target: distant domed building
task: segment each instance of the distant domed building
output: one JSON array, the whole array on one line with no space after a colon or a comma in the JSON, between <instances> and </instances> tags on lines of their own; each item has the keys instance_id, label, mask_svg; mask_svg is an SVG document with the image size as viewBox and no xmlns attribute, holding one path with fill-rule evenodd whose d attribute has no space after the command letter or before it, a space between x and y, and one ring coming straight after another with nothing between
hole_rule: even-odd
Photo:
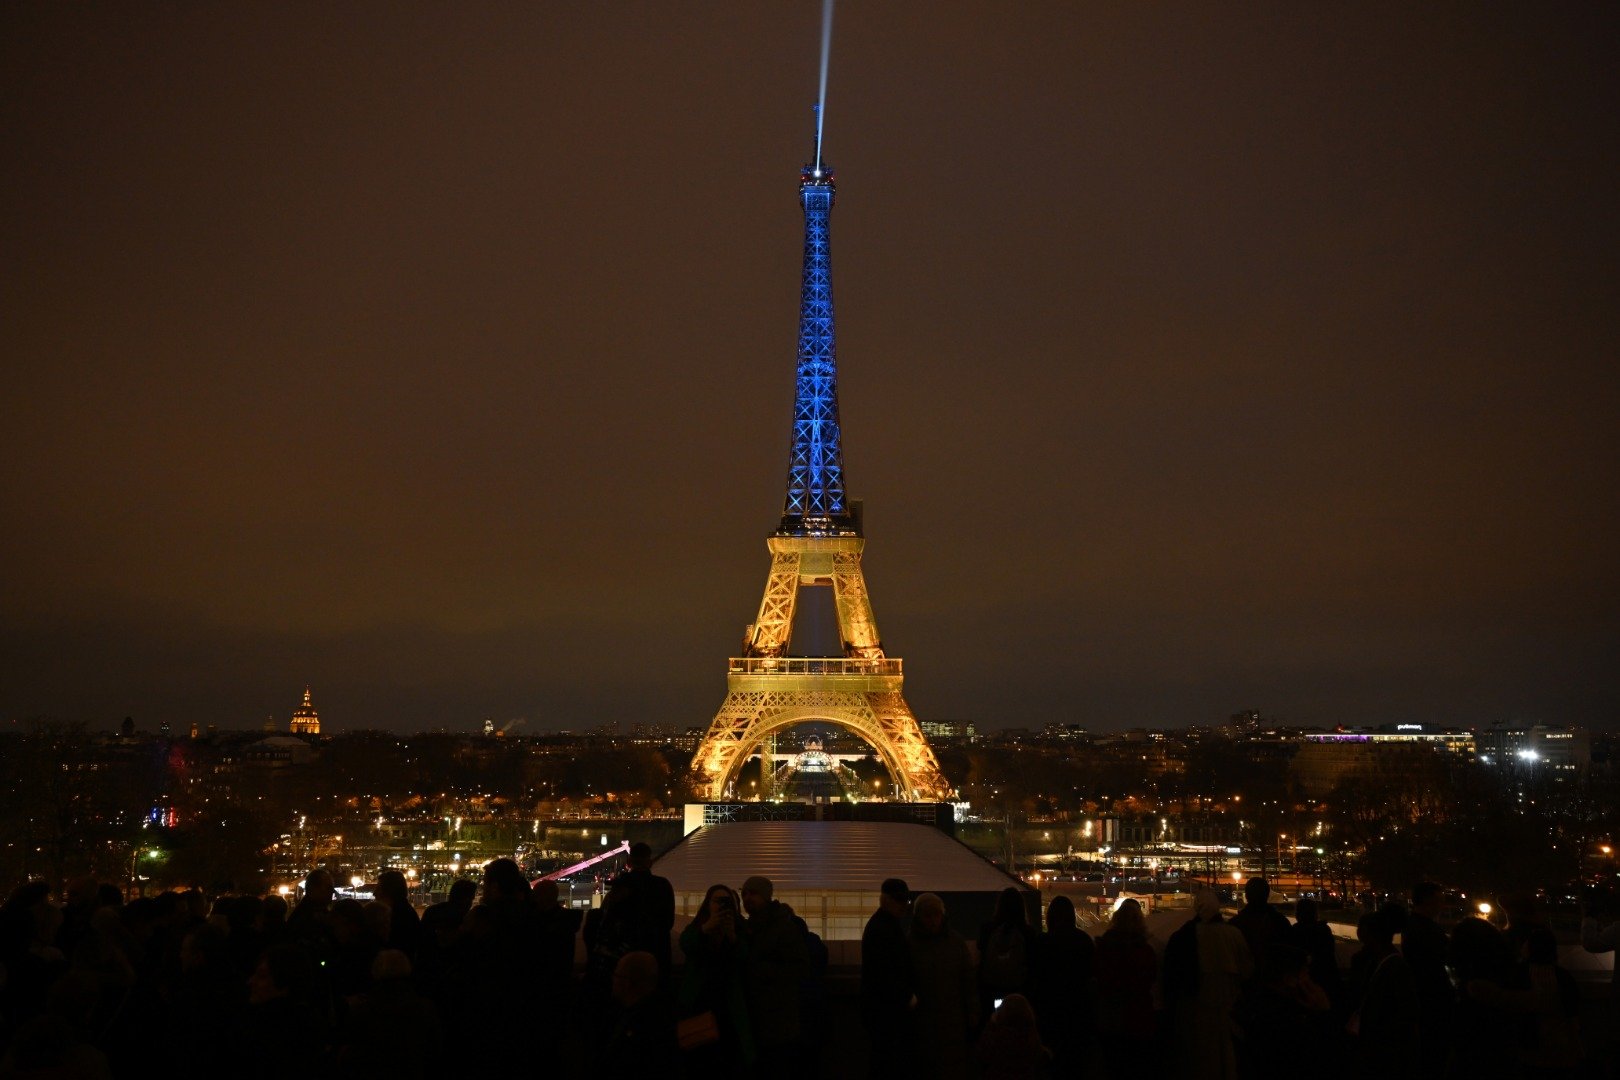
<instances>
[{"instance_id":1,"label":"distant domed building","mask_svg":"<svg viewBox=\"0 0 1620 1080\"><path fill-rule=\"evenodd\" d=\"M320 723L318 714L312 704L310 687L306 686L303 695L302 704L294 710L290 725L290 732L295 735L320 735Z\"/></svg>"}]
</instances>

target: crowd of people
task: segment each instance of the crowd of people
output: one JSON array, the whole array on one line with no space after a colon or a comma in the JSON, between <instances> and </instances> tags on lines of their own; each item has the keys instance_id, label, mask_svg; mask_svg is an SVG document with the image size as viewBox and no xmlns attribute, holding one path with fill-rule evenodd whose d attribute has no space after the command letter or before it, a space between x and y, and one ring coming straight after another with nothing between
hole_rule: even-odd
<instances>
[{"instance_id":1,"label":"crowd of people","mask_svg":"<svg viewBox=\"0 0 1620 1080\"><path fill-rule=\"evenodd\" d=\"M1341 972L1334 936L1309 898L1298 901L1293 922L1273 907L1268 881L1255 877L1245 884L1245 905L1228 920L1213 890L1194 892L1192 915L1156 950L1137 900L1125 899L1095 942L1076 926L1073 904L1061 895L1047 909L1044 933L1027 925L1021 894L1009 888L973 950L946 924L940 898L925 893L908 906L904 882L889 881L863 938L862 1002L871 1053L870 1076L919 1066L928 1077L1127 1077L1152 1066L1181 1076L1262 1080L1307 1075L1351 1080L1397 1078L1550 1078L1613 1074L1612 1047L1587 1062L1578 985L1559 964L1556 940L1528 897L1507 900L1505 930L1482 918L1465 918L1448 933L1440 921L1444 900L1440 886L1423 882L1412 890L1411 905L1390 902L1361 916L1347 975ZM1582 944L1596 953L1620 946L1620 925L1585 921Z\"/></svg>"},{"instance_id":2,"label":"crowd of people","mask_svg":"<svg viewBox=\"0 0 1620 1080\"><path fill-rule=\"evenodd\" d=\"M295 906L279 895L221 895L210 902L200 889L125 900L116 887L89 881L72 883L59 907L43 882L22 886L0 908L0 1077L234 1077L343 1076L404 1078L439 1076L457 1059L530 1070L552 1044L562 1045L577 1012L575 958L581 914L561 905L554 882L530 883L513 861L501 858L486 865L481 881L457 880L445 900L418 913L409 901L406 878L395 870L380 874L370 901L338 896L331 873L321 868L309 874Z\"/></svg>"},{"instance_id":3,"label":"crowd of people","mask_svg":"<svg viewBox=\"0 0 1620 1080\"><path fill-rule=\"evenodd\" d=\"M1358 950L1342 973L1332 933L1309 900L1299 900L1293 922L1274 909L1266 880L1250 879L1243 908L1227 919L1214 892L1196 892L1190 917L1158 945L1136 900L1120 902L1096 938L1082 929L1072 901L1056 896L1039 919L1026 891L1008 887L971 943L951 925L943 898L886 879L861 939L858 1011L867 1061L831 1060L851 1043L831 1038L826 946L762 876L711 887L673 950L676 899L668 881L651 872L652 851L639 844L587 917L561 904L554 882L529 882L512 860L497 859L418 915L399 872L381 873L370 901L339 897L327 870L312 871L294 907L281 897L177 892L126 901L114 886L74 882L59 906L43 882L20 887L0 909L0 1076L438 1076L458 1062L497 1074L550 1072L579 1064L602 1076L1122 1077L1168 1069L1189 1077L1266 1079L1304 1074L1346 1079L1585 1076L1578 987L1558 963L1556 942L1528 902L1508 903L1506 928L1473 917L1444 929L1441 889L1428 883L1360 918ZM1584 934L1594 952L1620 945L1620 928L1590 923Z\"/></svg>"}]
</instances>

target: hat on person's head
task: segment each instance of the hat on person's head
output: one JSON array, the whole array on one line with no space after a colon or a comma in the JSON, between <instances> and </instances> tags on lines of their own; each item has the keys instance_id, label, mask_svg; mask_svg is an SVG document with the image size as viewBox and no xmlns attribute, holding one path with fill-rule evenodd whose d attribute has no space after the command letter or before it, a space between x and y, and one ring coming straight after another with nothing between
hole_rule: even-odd
<instances>
[{"instance_id":1,"label":"hat on person's head","mask_svg":"<svg viewBox=\"0 0 1620 1080\"><path fill-rule=\"evenodd\" d=\"M907 884L903 879L895 878L890 878L883 881L880 890L882 894L904 903L910 903L911 897Z\"/></svg>"}]
</instances>

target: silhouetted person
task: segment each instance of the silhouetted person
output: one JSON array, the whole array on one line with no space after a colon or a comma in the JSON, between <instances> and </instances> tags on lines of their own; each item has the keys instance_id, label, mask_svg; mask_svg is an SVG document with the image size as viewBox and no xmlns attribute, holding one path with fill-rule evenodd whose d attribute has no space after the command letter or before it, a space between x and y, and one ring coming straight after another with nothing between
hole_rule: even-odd
<instances>
[{"instance_id":1,"label":"silhouetted person","mask_svg":"<svg viewBox=\"0 0 1620 1080\"><path fill-rule=\"evenodd\" d=\"M770 1070L781 1070L785 1063L791 1075L798 1063L794 1054L802 1034L799 1004L800 985L806 974L808 962L804 932L791 907L773 898L774 886L768 878L753 875L744 881L740 896L748 918L745 926L747 941L746 968L752 1026L760 1062Z\"/></svg>"},{"instance_id":2,"label":"silhouetted person","mask_svg":"<svg viewBox=\"0 0 1620 1080\"><path fill-rule=\"evenodd\" d=\"M340 1060L343 1073L386 1078L390 1080L421 1080L441 1073L444 1030L436 1007L416 991L412 981L412 965L404 951L389 948L377 953L370 971L370 989L355 1003L350 1016Z\"/></svg>"},{"instance_id":3,"label":"silhouetted person","mask_svg":"<svg viewBox=\"0 0 1620 1080\"><path fill-rule=\"evenodd\" d=\"M268 949L248 981L248 1007L239 1022L228 1051L229 1060L222 1074L279 1080L306 1072L324 1051L327 1035L325 1019L310 999L316 991L317 966L306 948L289 942Z\"/></svg>"},{"instance_id":4,"label":"silhouetted person","mask_svg":"<svg viewBox=\"0 0 1620 1080\"><path fill-rule=\"evenodd\" d=\"M1296 903L1296 921L1290 929L1288 943L1308 956L1310 980L1326 993L1335 1008L1342 1008L1344 994L1342 977L1338 965L1336 943L1331 928L1318 917L1319 910L1316 900L1305 898Z\"/></svg>"},{"instance_id":5,"label":"silhouetted person","mask_svg":"<svg viewBox=\"0 0 1620 1080\"><path fill-rule=\"evenodd\" d=\"M1164 952L1161 977L1162 1001L1169 1025L1173 1029L1176 1015L1196 995L1198 983L1197 927L1199 920L1196 914L1178 927L1169 935ZM1217 904L1213 917L1217 921L1221 918ZM1196 899L1201 893L1194 893Z\"/></svg>"},{"instance_id":6,"label":"silhouetted person","mask_svg":"<svg viewBox=\"0 0 1620 1080\"><path fill-rule=\"evenodd\" d=\"M55 944L67 956L71 956L80 941L90 933L90 919L97 906L99 887L94 877L86 876L70 880L66 888L64 902L60 909L62 916L62 924L56 936Z\"/></svg>"},{"instance_id":7,"label":"silhouetted person","mask_svg":"<svg viewBox=\"0 0 1620 1080\"><path fill-rule=\"evenodd\" d=\"M991 920L982 925L978 937L978 981L980 1016L987 1020L995 1001L1014 993L1028 993L1038 942L1038 933L1028 925L1023 893L1015 887L1007 887L999 895Z\"/></svg>"},{"instance_id":8,"label":"silhouetted person","mask_svg":"<svg viewBox=\"0 0 1620 1080\"><path fill-rule=\"evenodd\" d=\"M1606 891L1592 896L1582 904L1580 938L1583 949L1592 954L1614 954L1609 986L1607 1007L1603 1012L1600 1045L1604 1048L1614 1074L1620 1077L1620 950L1620 911L1616 910L1614 896Z\"/></svg>"},{"instance_id":9,"label":"silhouetted person","mask_svg":"<svg viewBox=\"0 0 1620 1080\"><path fill-rule=\"evenodd\" d=\"M50 888L46 882L30 882L16 888L0 910L0 968L7 976L0 983L0 1020L16 1024L40 1012L48 989L67 968L67 960L54 942L63 918L60 911L50 900Z\"/></svg>"},{"instance_id":10,"label":"silhouetted person","mask_svg":"<svg viewBox=\"0 0 1620 1080\"><path fill-rule=\"evenodd\" d=\"M446 950L462 925L472 907L477 894L477 883L470 879L462 878L452 883L446 900L429 906L422 915L418 941L419 945L416 969L425 983L436 991L443 977Z\"/></svg>"},{"instance_id":11,"label":"silhouetted person","mask_svg":"<svg viewBox=\"0 0 1620 1080\"><path fill-rule=\"evenodd\" d=\"M1419 1004L1416 983L1410 968L1393 944L1393 936L1402 931L1407 913L1399 904L1389 904L1361 920L1357 932L1363 944L1357 968L1361 976L1360 995L1351 1023L1356 1040L1357 1075L1372 1080L1418 1076L1420 1070L1418 1032Z\"/></svg>"},{"instance_id":12,"label":"silhouetted person","mask_svg":"<svg viewBox=\"0 0 1620 1080\"><path fill-rule=\"evenodd\" d=\"M581 921L581 913L560 904L558 884L553 881L539 881L532 887L539 946L539 960L533 975L536 986L539 1021L542 1028L553 1031L561 1030L570 1020L569 1010L573 1000L575 945Z\"/></svg>"},{"instance_id":13,"label":"silhouetted person","mask_svg":"<svg viewBox=\"0 0 1620 1080\"><path fill-rule=\"evenodd\" d=\"M258 930L259 915L264 902L256 896L225 896L217 899L209 923L216 926L223 922L226 932L225 951L229 964L234 968L239 979L246 980L267 944Z\"/></svg>"},{"instance_id":14,"label":"silhouetted person","mask_svg":"<svg viewBox=\"0 0 1620 1080\"><path fill-rule=\"evenodd\" d=\"M671 937L675 915L674 891L668 879L652 873L653 852L649 844L639 842L632 845L629 851L625 869L618 881L630 889L623 915L626 923L627 943L630 949L649 952L658 960L661 979L667 979L670 971Z\"/></svg>"},{"instance_id":15,"label":"silhouetted person","mask_svg":"<svg viewBox=\"0 0 1620 1080\"><path fill-rule=\"evenodd\" d=\"M868 920L861 938L860 1012L869 1047L869 1076L892 1076L910 1067L912 1048L912 1009L915 982L906 927L911 914L910 892L905 881L889 877L880 886L878 909Z\"/></svg>"},{"instance_id":16,"label":"silhouetted person","mask_svg":"<svg viewBox=\"0 0 1620 1080\"><path fill-rule=\"evenodd\" d=\"M1460 992L1454 1013L1451 1076L1476 1080L1516 1077L1518 1065L1515 1056L1513 1017L1501 1007L1497 993L1515 989L1519 981L1508 943L1501 931L1483 918L1471 917L1461 920L1452 930L1449 958Z\"/></svg>"},{"instance_id":17,"label":"silhouetted person","mask_svg":"<svg viewBox=\"0 0 1620 1080\"><path fill-rule=\"evenodd\" d=\"M679 1018L699 1028L705 1016L713 1016L717 1040L684 1046L688 1076L705 1077L734 1076L753 1065L755 1052L749 1014L746 963L747 943L743 933L741 902L729 887L719 883L710 887L692 922L681 932L679 943L685 962L677 1004Z\"/></svg>"},{"instance_id":18,"label":"silhouetted person","mask_svg":"<svg viewBox=\"0 0 1620 1080\"><path fill-rule=\"evenodd\" d=\"M1536 929L1545 926L1545 918L1539 907L1535 894L1529 890L1506 893L1500 897L1501 909L1506 918L1503 934L1509 946L1514 964L1523 963L1526 957L1526 949L1530 935Z\"/></svg>"},{"instance_id":19,"label":"silhouetted person","mask_svg":"<svg viewBox=\"0 0 1620 1080\"><path fill-rule=\"evenodd\" d=\"M1268 950L1235 1008L1237 1027L1243 1033L1238 1052L1243 1075L1251 1080L1291 1080L1299 1075L1301 1062L1314 1060L1333 1044L1331 1003L1326 993L1311 980L1309 956L1286 943L1274 943Z\"/></svg>"},{"instance_id":20,"label":"silhouetted person","mask_svg":"<svg viewBox=\"0 0 1620 1080\"><path fill-rule=\"evenodd\" d=\"M335 893L335 884L331 873L324 868L316 868L307 875L304 884L303 895L287 919L287 934L295 940L306 940L325 933L325 916L329 912Z\"/></svg>"},{"instance_id":21,"label":"silhouetted person","mask_svg":"<svg viewBox=\"0 0 1620 1080\"><path fill-rule=\"evenodd\" d=\"M421 920L410 901L408 881L401 871L390 869L379 874L375 896L389 907L389 921L386 943L388 948L401 951L414 963L419 951L421 931Z\"/></svg>"},{"instance_id":22,"label":"silhouetted person","mask_svg":"<svg viewBox=\"0 0 1620 1080\"><path fill-rule=\"evenodd\" d=\"M1099 1038L1108 1075L1122 1075L1143 1060L1156 1038L1153 989L1158 973L1158 959L1147 939L1145 917L1138 901L1128 898L1115 909L1108 928L1096 942L1097 993Z\"/></svg>"},{"instance_id":23,"label":"silhouetted person","mask_svg":"<svg viewBox=\"0 0 1620 1080\"><path fill-rule=\"evenodd\" d=\"M1448 1060L1454 996L1451 978L1446 966L1449 944L1447 934L1437 921L1444 904L1443 891L1437 883L1420 881L1412 890L1412 907L1402 931L1401 953L1412 973L1418 997L1419 1011L1419 1035L1422 1072L1433 1076L1444 1068Z\"/></svg>"},{"instance_id":24,"label":"silhouetted person","mask_svg":"<svg viewBox=\"0 0 1620 1080\"><path fill-rule=\"evenodd\" d=\"M247 973L237 970L229 938L214 926L205 924L192 930L183 938L180 955L181 969L171 989L168 1006L173 1015L183 1016L188 1035L175 1041L169 1052L176 1072L184 1076L224 1075L229 1044L226 1040L247 1002L247 982L260 959L255 956Z\"/></svg>"},{"instance_id":25,"label":"silhouetted person","mask_svg":"<svg viewBox=\"0 0 1620 1080\"><path fill-rule=\"evenodd\" d=\"M799 986L800 1038L795 1051L799 1065L795 1071L803 1077L819 1076L829 1020L825 982L830 960L829 952L823 939L811 930L803 918L795 914L793 920L804 941L805 963Z\"/></svg>"},{"instance_id":26,"label":"silhouetted person","mask_svg":"<svg viewBox=\"0 0 1620 1080\"><path fill-rule=\"evenodd\" d=\"M1579 1024L1581 993L1571 974L1558 965L1556 939L1546 926L1531 927L1526 936L1526 957L1509 989L1484 979L1471 982L1466 989L1471 996L1498 1011L1519 1036L1512 1056L1518 1075L1539 1080L1551 1080L1576 1077L1584 1055Z\"/></svg>"},{"instance_id":27,"label":"silhouetted person","mask_svg":"<svg viewBox=\"0 0 1620 1080\"><path fill-rule=\"evenodd\" d=\"M1024 995L1015 993L1007 996L992 1014L975 1049L975 1056L980 1066L980 1076L988 1080L1039 1080L1052 1074L1053 1056L1042 1043L1036 1014L1030 1002ZM1074 1075L1070 1070L1058 1065L1058 1075Z\"/></svg>"},{"instance_id":28,"label":"silhouetted person","mask_svg":"<svg viewBox=\"0 0 1620 1080\"><path fill-rule=\"evenodd\" d=\"M910 939L917 1003L915 1009L917 1051L913 1066L905 1075L948 1079L968 1076L968 1046L970 1034L977 1021L976 1013L978 996L972 960L965 940L945 923L945 906L937 895L925 892L915 900Z\"/></svg>"},{"instance_id":29,"label":"silhouetted person","mask_svg":"<svg viewBox=\"0 0 1620 1080\"><path fill-rule=\"evenodd\" d=\"M602 1054L603 1076L657 1079L679 1073L673 1014L660 989L660 971L657 959L649 951L633 951L620 958L612 976L614 1000L618 1008L617 1020Z\"/></svg>"},{"instance_id":30,"label":"silhouetted person","mask_svg":"<svg viewBox=\"0 0 1620 1080\"><path fill-rule=\"evenodd\" d=\"M94 998L93 980L82 973L68 972L56 981L45 996L40 1013L21 1023L0 1057L0 1077L35 1077L66 1080L108 1080L114 1073L107 1056L92 1044L83 1022Z\"/></svg>"},{"instance_id":31,"label":"silhouetted person","mask_svg":"<svg viewBox=\"0 0 1620 1080\"><path fill-rule=\"evenodd\" d=\"M530 1025L537 1005L532 975L541 954L530 885L513 859L496 859L485 865L481 903L468 914L451 962L460 970L455 974L465 985L463 996L452 1005L465 1032L487 1042L491 1066L519 1066L526 1060L520 1046L509 1035Z\"/></svg>"},{"instance_id":32,"label":"silhouetted person","mask_svg":"<svg viewBox=\"0 0 1620 1080\"><path fill-rule=\"evenodd\" d=\"M329 918L333 945L324 971L335 999L340 1000L361 995L369 988L372 963L383 945L382 938L367 918L365 907L360 901L347 897L334 902Z\"/></svg>"},{"instance_id":33,"label":"silhouetted person","mask_svg":"<svg viewBox=\"0 0 1620 1080\"><path fill-rule=\"evenodd\" d=\"M258 913L255 918L254 928L261 941L267 947L280 941L286 932L286 926L289 915L289 907L284 897L276 894L271 894L262 898Z\"/></svg>"},{"instance_id":34,"label":"silhouetted person","mask_svg":"<svg viewBox=\"0 0 1620 1080\"><path fill-rule=\"evenodd\" d=\"M1172 1011L1173 1032L1177 1051L1176 1060L1185 1074L1227 1080L1237 1075L1231 1015L1244 981L1252 972L1252 960L1243 934L1221 919L1218 896L1211 890L1203 889L1194 894L1194 919L1178 931L1181 953L1180 962L1192 968L1177 975L1180 992ZM1170 975L1170 950L1166 952L1166 982L1168 991Z\"/></svg>"},{"instance_id":35,"label":"silhouetted person","mask_svg":"<svg viewBox=\"0 0 1620 1080\"><path fill-rule=\"evenodd\" d=\"M459 878L451 884L446 900L429 906L422 915L424 932L432 932L439 940L439 944L447 944L447 935L458 928L472 907L477 896L478 884L470 878Z\"/></svg>"},{"instance_id":36,"label":"silhouetted person","mask_svg":"<svg viewBox=\"0 0 1620 1080\"><path fill-rule=\"evenodd\" d=\"M1562 1078L1576 1075L1584 1056L1579 1019L1581 1010L1580 990L1572 975L1558 963L1558 944L1551 930L1543 926L1532 929L1528 937L1525 963L1527 988L1515 1004L1529 1021L1526 1044L1521 1057L1530 1075L1543 1078Z\"/></svg>"},{"instance_id":37,"label":"silhouetted person","mask_svg":"<svg viewBox=\"0 0 1620 1080\"><path fill-rule=\"evenodd\" d=\"M583 921L582 934L586 958L580 993L583 1016L588 1027L588 1037L592 1039L606 1038L611 1023L612 977L619 960L632 950L632 925L634 918L634 887L623 874L613 879L603 896L600 905L586 914Z\"/></svg>"},{"instance_id":38,"label":"silhouetted person","mask_svg":"<svg viewBox=\"0 0 1620 1080\"><path fill-rule=\"evenodd\" d=\"M1076 1074L1091 1056L1095 1043L1095 945L1091 937L1077 926L1075 907L1069 897L1057 896L1048 907L1046 935L1039 940L1028 998L1040 1027L1041 1041L1049 1048L1055 1072L1064 1076Z\"/></svg>"},{"instance_id":39,"label":"silhouetted person","mask_svg":"<svg viewBox=\"0 0 1620 1080\"><path fill-rule=\"evenodd\" d=\"M1246 903L1230 920L1230 925L1241 932L1256 963L1260 963L1263 953L1274 945L1286 944L1290 936L1291 927L1286 917L1274 909L1269 902L1271 888L1268 880L1257 876L1246 880L1244 891Z\"/></svg>"}]
</instances>

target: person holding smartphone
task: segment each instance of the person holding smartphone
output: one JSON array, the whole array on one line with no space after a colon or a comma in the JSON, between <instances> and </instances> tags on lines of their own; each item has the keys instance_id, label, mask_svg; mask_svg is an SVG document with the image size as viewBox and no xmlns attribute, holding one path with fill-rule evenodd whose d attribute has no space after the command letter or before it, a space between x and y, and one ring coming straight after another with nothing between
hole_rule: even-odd
<instances>
[{"instance_id":1,"label":"person holding smartphone","mask_svg":"<svg viewBox=\"0 0 1620 1080\"><path fill-rule=\"evenodd\" d=\"M711 885L699 910L678 940L686 962L677 1002L679 1019L677 1028L689 1075L730 1075L750 1067L755 1059L755 1049L748 1015L746 977L748 944L740 929L740 902L736 893L724 884Z\"/></svg>"}]
</instances>

